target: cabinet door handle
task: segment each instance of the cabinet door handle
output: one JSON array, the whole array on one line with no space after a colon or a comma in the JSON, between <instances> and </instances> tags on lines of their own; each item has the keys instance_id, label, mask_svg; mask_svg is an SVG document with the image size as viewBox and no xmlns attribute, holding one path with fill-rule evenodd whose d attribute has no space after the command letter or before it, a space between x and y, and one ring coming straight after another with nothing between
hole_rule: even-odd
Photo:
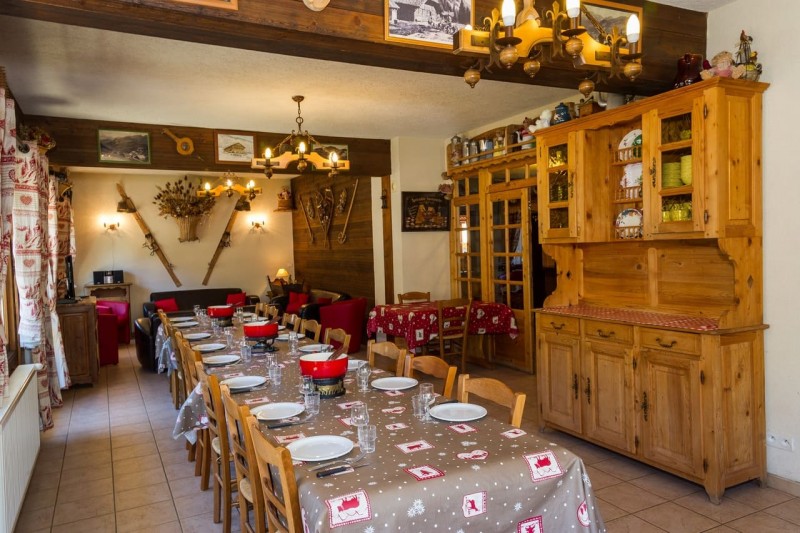
<instances>
[{"instance_id":1,"label":"cabinet door handle","mask_svg":"<svg viewBox=\"0 0 800 533\"><path fill-rule=\"evenodd\" d=\"M573 374L573 381L572 388L574 393L574 397L576 401L578 398L578 381L577 374Z\"/></svg>"},{"instance_id":2,"label":"cabinet door handle","mask_svg":"<svg viewBox=\"0 0 800 533\"><path fill-rule=\"evenodd\" d=\"M648 419L648 415L649 405L646 392L643 392L642 403L641 401L641 406L643 413L644 420L647 421Z\"/></svg>"},{"instance_id":3,"label":"cabinet door handle","mask_svg":"<svg viewBox=\"0 0 800 533\"><path fill-rule=\"evenodd\" d=\"M661 347L666 348L673 348L677 343L676 339L669 342L670 343L663 342L661 338L659 337L655 339L656 341Z\"/></svg>"},{"instance_id":4,"label":"cabinet door handle","mask_svg":"<svg viewBox=\"0 0 800 533\"><path fill-rule=\"evenodd\" d=\"M602 338L609 338L614 337L615 333L614 331L606 332L601 329L598 329L596 334Z\"/></svg>"},{"instance_id":5,"label":"cabinet door handle","mask_svg":"<svg viewBox=\"0 0 800 533\"><path fill-rule=\"evenodd\" d=\"M584 391L586 395L587 400L587 404L591 404L591 383L590 378L587 378L587 381L585 391Z\"/></svg>"},{"instance_id":6,"label":"cabinet door handle","mask_svg":"<svg viewBox=\"0 0 800 533\"><path fill-rule=\"evenodd\" d=\"M655 189L656 183L656 159L654 156L652 159L652 163L649 170L650 170L652 185Z\"/></svg>"},{"instance_id":7,"label":"cabinet door handle","mask_svg":"<svg viewBox=\"0 0 800 533\"><path fill-rule=\"evenodd\" d=\"M561 323L560 325L555 324L552 320L550 323L551 327L557 331L558 331L562 330L565 326L566 325L565 323Z\"/></svg>"}]
</instances>

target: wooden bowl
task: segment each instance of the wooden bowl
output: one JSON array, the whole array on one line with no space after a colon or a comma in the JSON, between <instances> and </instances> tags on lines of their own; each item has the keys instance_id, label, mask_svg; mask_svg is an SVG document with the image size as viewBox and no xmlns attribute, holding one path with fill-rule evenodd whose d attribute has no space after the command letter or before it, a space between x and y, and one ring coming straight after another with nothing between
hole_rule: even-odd
<instances>
[{"instance_id":1,"label":"wooden bowl","mask_svg":"<svg viewBox=\"0 0 800 533\"><path fill-rule=\"evenodd\" d=\"M301 372L304 375L310 375L315 379L339 378L346 374L348 365L348 357L344 355L337 359L332 361L326 361L332 352L322 352L318 353L305 354L299 357Z\"/></svg>"}]
</instances>

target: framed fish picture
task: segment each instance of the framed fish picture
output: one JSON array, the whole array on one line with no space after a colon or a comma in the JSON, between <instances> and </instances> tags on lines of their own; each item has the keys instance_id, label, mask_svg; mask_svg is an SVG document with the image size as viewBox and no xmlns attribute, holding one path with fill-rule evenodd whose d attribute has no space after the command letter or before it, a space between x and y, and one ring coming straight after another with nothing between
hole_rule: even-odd
<instances>
[{"instance_id":1,"label":"framed fish picture","mask_svg":"<svg viewBox=\"0 0 800 533\"><path fill-rule=\"evenodd\" d=\"M254 156L255 136L252 134L244 133L215 131L215 162L220 164L224 163L243 164L250 165L251 160Z\"/></svg>"}]
</instances>

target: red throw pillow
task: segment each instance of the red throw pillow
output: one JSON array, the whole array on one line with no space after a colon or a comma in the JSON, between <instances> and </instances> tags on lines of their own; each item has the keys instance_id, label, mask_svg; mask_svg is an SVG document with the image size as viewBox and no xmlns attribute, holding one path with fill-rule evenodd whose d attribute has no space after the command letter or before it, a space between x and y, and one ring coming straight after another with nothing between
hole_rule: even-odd
<instances>
[{"instance_id":1,"label":"red throw pillow","mask_svg":"<svg viewBox=\"0 0 800 533\"><path fill-rule=\"evenodd\" d=\"M239 306L244 306L246 302L246 293L244 292L238 293L228 294L226 299L226 303L230 305Z\"/></svg>"},{"instance_id":2,"label":"red throw pillow","mask_svg":"<svg viewBox=\"0 0 800 533\"><path fill-rule=\"evenodd\" d=\"M285 311L290 314L295 314L299 312L300 308L308 302L309 296L307 293L289 292L289 302Z\"/></svg>"},{"instance_id":3,"label":"red throw pillow","mask_svg":"<svg viewBox=\"0 0 800 533\"><path fill-rule=\"evenodd\" d=\"M332 298L328 297L321 297L317 298L316 303L321 306L326 305L328 305L332 303Z\"/></svg>"},{"instance_id":4,"label":"red throw pillow","mask_svg":"<svg viewBox=\"0 0 800 533\"><path fill-rule=\"evenodd\" d=\"M179 307L175 298L164 299L155 301L154 304L157 310L162 310L165 312L172 312L179 311Z\"/></svg>"}]
</instances>

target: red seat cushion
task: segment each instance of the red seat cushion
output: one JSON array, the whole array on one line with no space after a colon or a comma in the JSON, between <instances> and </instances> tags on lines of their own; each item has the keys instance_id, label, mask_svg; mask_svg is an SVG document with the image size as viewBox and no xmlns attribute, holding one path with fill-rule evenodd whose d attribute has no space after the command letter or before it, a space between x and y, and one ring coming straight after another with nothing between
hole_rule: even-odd
<instances>
[{"instance_id":1,"label":"red seat cushion","mask_svg":"<svg viewBox=\"0 0 800 533\"><path fill-rule=\"evenodd\" d=\"M328 305L332 303L332 298L328 297L321 297L316 299L316 303L321 306L326 305Z\"/></svg>"},{"instance_id":2,"label":"red seat cushion","mask_svg":"<svg viewBox=\"0 0 800 533\"><path fill-rule=\"evenodd\" d=\"M245 291L240 293L236 293L227 295L226 299L226 303L230 305L239 306L244 306L246 302L246 295Z\"/></svg>"},{"instance_id":3,"label":"red seat cushion","mask_svg":"<svg viewBox=\"0 0 800 533\"><path fill-rule=\"evenodd\" d=\"M355 298L350 300L337 301L327 306L320 307L320 322L322 326L324 336L326 330L330 328L341 328L351 335L351 341L348 349L348 353L354 353L361 349L361 343L365 330L366 306L367 302L365 298Z\"/></svg>"},{"instance_id":4,"label":"red seat cushion","mask_svg":"<svg viewBox=\"0 0 800 533\"><path fill-rule=\"evenodd\" d=\"M157 310L162 310L165 312L170 312L179 311L179 307L175 298L164 299L155 301L154 304Z\"/></svg>"},{"instance_id":5,"label":"red seat cushion","mask_svg":"<svg viewBox=\"0 0 800 533\"><path fill-rule=\"evenodd\" d=\"M299 312L300 308L308 302L309 296L307 293L289 292L289 302L285 311L290 314L295 314Z\"/></svg>"}]
</instances>

